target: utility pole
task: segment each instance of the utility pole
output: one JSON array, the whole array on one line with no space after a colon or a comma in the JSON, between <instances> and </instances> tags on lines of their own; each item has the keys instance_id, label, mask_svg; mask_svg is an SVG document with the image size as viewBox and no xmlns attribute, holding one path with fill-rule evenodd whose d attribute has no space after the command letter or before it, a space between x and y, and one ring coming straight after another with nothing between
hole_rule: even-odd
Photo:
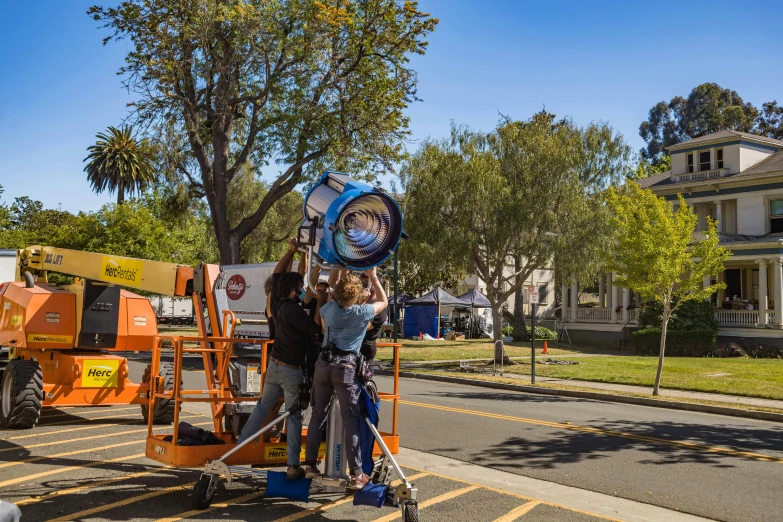
<instances>
[{"instance_id":1,"label":"utility pole","mask_svg":"<svg viewBox=\"0 0 783 522\"><path fill-rule=\"evenodd\" d=\"M531 307L531 384L535 385L535 364L536 360L535 351L535 345L536 333L535 329L536 321L536 310L539 299L538 289L533 284L529 288L529 299Z\"/></svg>"}]
</instances>

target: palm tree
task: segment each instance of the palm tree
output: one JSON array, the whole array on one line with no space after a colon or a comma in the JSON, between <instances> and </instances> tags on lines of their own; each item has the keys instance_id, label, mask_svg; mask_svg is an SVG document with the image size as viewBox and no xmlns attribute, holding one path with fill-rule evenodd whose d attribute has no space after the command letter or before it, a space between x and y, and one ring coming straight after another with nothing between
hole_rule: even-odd
<instances>
[{"instance_id":1,"label":"palm tree","mask_svg":"<svg viewBox=\"0 0 783 522\"><path fill-rule=\"evenodd\" d=\"M151 156L147 149L146 140L139 142L134 139L131 126L124 126L120 128L110 127L105 131L96 135L97 140L95 144L88 147L89 155L84 161L89 161L84 169L94 192L100 193L107 189L110 194L117 190L117 205L123 203L126 193L132 194L142 191L148 184L154 180L154 169Z\"/></svg>"}]
</instances>

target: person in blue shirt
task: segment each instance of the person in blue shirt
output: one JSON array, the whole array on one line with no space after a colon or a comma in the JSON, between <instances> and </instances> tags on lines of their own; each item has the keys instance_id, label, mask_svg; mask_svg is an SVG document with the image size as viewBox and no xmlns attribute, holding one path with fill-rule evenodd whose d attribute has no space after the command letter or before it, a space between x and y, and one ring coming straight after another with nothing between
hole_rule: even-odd
<instances>
[{"instance_id":1,"label":"person in blue shirt","mask_svg":"<svg viewBox=\"0 0 783 522\"><path fill-rule=\"evenodd\" d=\"M307 478L316 478L321 474L317 467L318 453L332 395L335 394L339 403L345 432L346 454L351 477L349 487L354 490L362 489L369 481L369 477L363 473L359 444L361 413L359 402L360 387L357 375L357 368L361 345L370 321L387 307L388 301L384 290L377 276L376 269L372 268L364 272L368 277L379 301L372 304L358 304L365 301L367 294L359 277L352 275L344 275L335 286L333 299L320 308L320 318L324 334L324 349L316 364L312 393L313 408L307 435L305 461Z\"/></svg>"}]
</instances>

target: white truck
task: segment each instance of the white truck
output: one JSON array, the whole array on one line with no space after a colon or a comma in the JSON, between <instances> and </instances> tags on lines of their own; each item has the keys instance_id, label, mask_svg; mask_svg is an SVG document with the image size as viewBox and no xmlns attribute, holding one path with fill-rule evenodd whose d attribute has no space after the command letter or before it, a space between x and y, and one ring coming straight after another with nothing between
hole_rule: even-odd
<instances>
[{"instance_id":1,"label":"white truck","mask_svg":"<svg viewBox=\"0 0 783 522\"><path fill-rule=\"evenodd\" d=\"M151 296L149 299L156 313L158 324L179 325L194 325L194 318L193 303L191 299L186 298L163 296Z\"/></svg>"}]
</instances>

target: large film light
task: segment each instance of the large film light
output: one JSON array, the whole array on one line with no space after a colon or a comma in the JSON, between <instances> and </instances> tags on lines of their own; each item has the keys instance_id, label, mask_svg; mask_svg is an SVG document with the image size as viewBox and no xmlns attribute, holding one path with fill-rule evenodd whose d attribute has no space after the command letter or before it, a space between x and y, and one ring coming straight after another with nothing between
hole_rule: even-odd
<instances>
[{"instance_id":1,"label":"large film light","mask_svg":"<svg viewBox=\"0 0 783 522\"><path fill-rule=\"evenodd\" d=\"M339 265L356 270L362 270L376 266L385 261L395 250L403 233L403 219L399 207L394 199L379 189L340 173L327 171L316 185L306 195L304 203L304 220L300 229L299 239L303 244L312 246L315 254L327 265Z\"/></svg>"}]
</instances>

